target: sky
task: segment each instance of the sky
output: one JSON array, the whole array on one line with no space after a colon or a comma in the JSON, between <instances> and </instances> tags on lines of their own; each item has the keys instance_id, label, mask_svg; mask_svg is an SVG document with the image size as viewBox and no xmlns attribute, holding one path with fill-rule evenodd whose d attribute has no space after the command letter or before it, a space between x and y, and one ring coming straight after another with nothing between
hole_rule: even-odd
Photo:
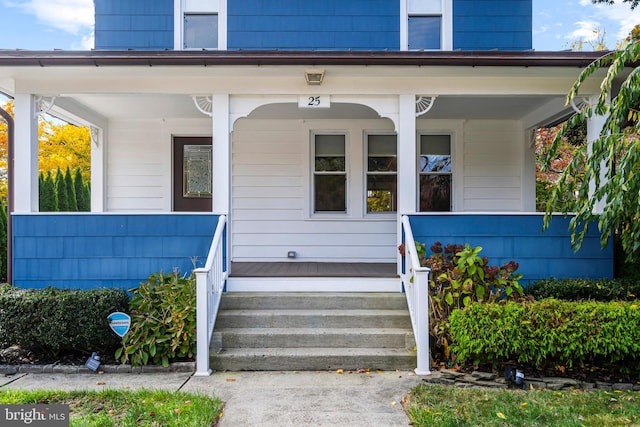
<instances>
[{"instance_id":1,"label":"sky","mask_svg":"<svg viewBox=\"0 0 640 427\"><path fill-rule=\"evenodd\" d=\"M93 0L0 0L0 19L2 31L0 38L0 49L61 50L87 50L93 48L93 23L94 19ZM591 50L590 45L595 35L594 30L604 32L607 47L615 48L616 42L625 38L633 26L640 23L640 7L633 11L618 0L616 5L593 5L590 0L533 0L533 48L537 51L570 49L574 41L581 40L585 42L583 50Z\"/></svg>"}]
</instances>

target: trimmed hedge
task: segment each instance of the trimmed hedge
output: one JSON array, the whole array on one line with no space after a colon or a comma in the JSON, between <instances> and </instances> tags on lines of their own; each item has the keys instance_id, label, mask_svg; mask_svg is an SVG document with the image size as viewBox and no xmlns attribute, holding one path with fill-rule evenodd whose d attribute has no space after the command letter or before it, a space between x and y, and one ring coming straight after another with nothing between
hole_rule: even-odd
<instances>
[{"instance_id":1,"label":"trimmed hedge","mask_svg":"<svg viewBox=\"0 0 640 427\"><path fill-rule=\"evenodd\" d=\"M0 285L0 343L7 345L18 345L25 349L40 351L55 356L66 352L81 353L90 353L95 350L105 355L121 345L121 339L109 328L107 316L114 311L128 311L129 297L125 290L104 288L88 290L81 290L48 288L40 290L15 288L9 285Z\"/></svg>"},{"instance_id":2,"label":"trimmed hedge","mask_svg":"<svg viewBox=\"0 0 640 427\"><path fill-rule=\"evenodd\" d=\"M498 304L474 304L462 310L455 310L450 317L450 330L455 343L451 349L461 361L472 361L476 364L491 362L495 365L511 360L541 368L549 365L576 366L591 364L603 366L609 364L618 365L621 372L637 367L640 360L640 302L574 302L546 299L541 301Z\"/></svg>"},{"instance_id":3,"label":"trimmed hedge","mask_svg":"<svg viewBox=\"0 0 640 427\"><path fill-rule=\"evenodd\" d=\"M530 286L524 288L525 295L529 295L539 300L552 297L558 299L572 301L584 300L607 301L621 300L626 301L630 301L640 298L640 281L626 279L603 279L599 280L585 279L561 279L549 278L551 279L540 280L535 282Z\"/></svg>"}]
</instances>

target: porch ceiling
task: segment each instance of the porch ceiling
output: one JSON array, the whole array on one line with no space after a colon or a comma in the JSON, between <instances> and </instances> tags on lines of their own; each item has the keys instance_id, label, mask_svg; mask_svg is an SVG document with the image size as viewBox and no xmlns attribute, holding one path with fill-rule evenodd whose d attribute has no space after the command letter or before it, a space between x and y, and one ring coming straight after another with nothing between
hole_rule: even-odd
<instances>
[{"instance_id":1,"label":"porch ceiling","mask_svg":"<svg viewBox=\"0 0 640 427\"><path fill-rule=\"evenodd\" d=\"M185 118L205 118L203 114L198 111L189 95L175 94L80 94L72 97L79 103L108 119L120 119ZM421 118L428 119L503 119L512 120L521 119L529 113L542 107L552 101L564 101L564 96L533 96L529 95L511 96L438 96L433 108ZM250 114L252 118L267 119L289 118L302 119L322 119L345 118L363 119L379 117L374 111L364 105L333 103L330 109L315 110L301 109L294 103L282 103L260 107ZM549 115L558 113L550 110Z\"/></svg>"}]
</instances>

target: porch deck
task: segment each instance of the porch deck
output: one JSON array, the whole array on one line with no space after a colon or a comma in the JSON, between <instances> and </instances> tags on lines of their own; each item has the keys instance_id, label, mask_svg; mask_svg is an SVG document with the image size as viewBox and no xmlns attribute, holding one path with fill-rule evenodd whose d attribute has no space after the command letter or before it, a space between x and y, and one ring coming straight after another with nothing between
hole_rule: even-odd
<instances>
[{"instance_id":1,"label":"porch deck","mask_svg":"<svg viewBox=\"0 0 640 427\"><path fill-rule=\"evenodd\" d=\"M231 277L348 277L346 278L358 277L398 278L396 263L345 263L323 262L260 262L256 263L248 262L231 262Z\"/></svg>"}]
</instances>

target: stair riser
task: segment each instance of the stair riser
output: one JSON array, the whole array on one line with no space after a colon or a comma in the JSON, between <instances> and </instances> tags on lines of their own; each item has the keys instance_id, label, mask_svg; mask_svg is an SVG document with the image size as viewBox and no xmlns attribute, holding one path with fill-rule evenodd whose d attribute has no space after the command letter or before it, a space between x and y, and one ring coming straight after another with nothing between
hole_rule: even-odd
<instances>
[{"instance_id":1,"label":"stair riser","mask_svg":"<svg viewBox=\"0 0 640 427\"><path fill-rule=\"evenodd\" d=\"M354 333L346 334L299 334L295 335L287 334L239 334L225 331L221 331L222 337L222 348L279 348L302 347L320 347L329 348L334 347L357 348L413 348L408 346L407 333L389 334L366 334L366 335Z\"/></svg>"},{"instance_id":2,"label":"stair riser","mask_svg":"<svg viewBox=\"0 0 640 427\"><path fill-rule=\"evenodd\" d=\"M344 295L320 297L316 294L304 294L288 295L284 294L268 295L259 295L225 294L220 306L222 310L278 309L306 309L310 310L329 309L371 309L394 310L407 310L406 299L403 294L379 296L375 294L369 296L361 294L353 295L346 294Z\"/></svg>"},{"instance_id":3,"label":"stair riser","mask_svg":"<svg viewBox=\"0 0 640 427\"><path fill-rule=\"evenodd\" d=\"M304 371L345 369L346 370L355 370L361 368L368 368L374 370L413 370L416 365L416 357L411 355L394 357L384 356L342 356L338 357L334 356L325 357L321 356L313 357L298 357L248 356L225 357L223 352L210 358L211 368L216 371L238 371L242 370L269 371L290 371L295 370Z\"/></svg>"},{"instance_id":4,"label":"stair riser","mask_svg":"<svg viewBox=\"0 0 640 427\"><path fill-rule=\"evenodd\" d=\"M329 315L325 316L321 315L292 315L288 314L258 315L232 315L227 313L221 312L216 321L216 328L411 328L410 320L407 315L379 315L373 316L351 315L347 313L339 316Z\"/></svg>"}]
</instances>

